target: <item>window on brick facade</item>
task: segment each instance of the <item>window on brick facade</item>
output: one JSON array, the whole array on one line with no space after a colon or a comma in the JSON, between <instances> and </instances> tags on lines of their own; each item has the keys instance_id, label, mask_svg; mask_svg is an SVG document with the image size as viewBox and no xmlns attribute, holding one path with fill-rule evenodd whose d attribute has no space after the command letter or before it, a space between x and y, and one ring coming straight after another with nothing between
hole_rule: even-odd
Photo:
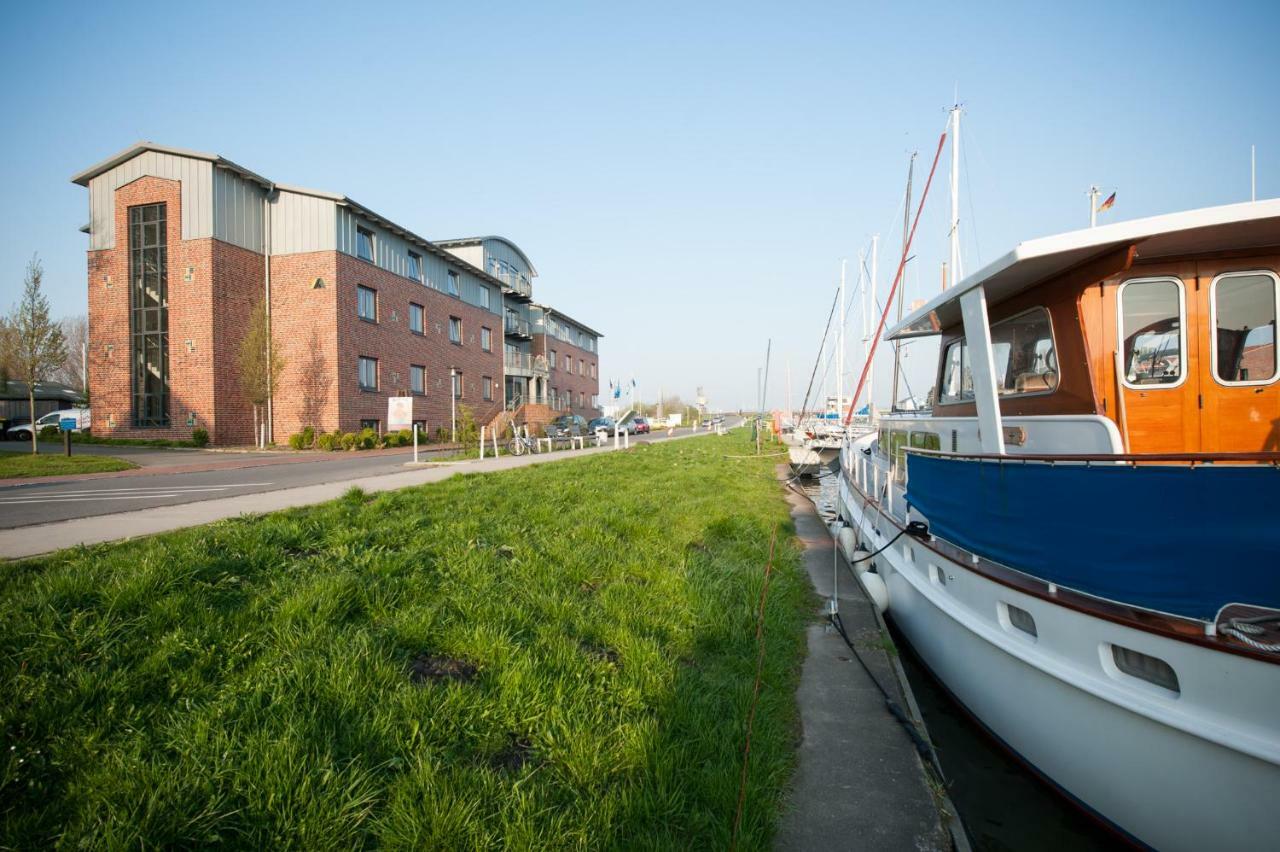
<instances>
[{"instance_id":1,"label":"window on brick facade","mask_svg":"<svg viewBox=\"0 0 1280 852\"><path fill-rule=\"evenodd\" d=\"M596 371L596 364L592 363L590 366L590 377L593 379L597 378Z\"/></svg>"},{"instance_id":2,"label":"window on brick facade","mask_svg":"<svg viewBox=\"0 0 1280 852\"><path fill-rule=\"evenodd\" d=\"M371 429L381 435L381 421L378 419L365 418L360 420L360 426L361 430L366 429Z\"/></svg>"},{"instance_id":3,"label":"window on brick facade","mask_svg":"<svg viewBox=\"0 0 1280 852\"><path fill-rule=\"evenodd\" d=\"M491 401L493 398L493 383L492 378L488 376L484 376L482 379L482 397L484 401Z\"/></svg>"},{"instance_id":4,"label":"window on brick facade","mask_svg":"<svg viewBox=\"0 0 1280 852\"><path fill-rule=\"evenodd\" d=\"M421 255L411 251L408 254L408 277L420 282L422 281L422 272Z\"/></svg>"},{"instance_id":5,"label":"window on brick facade","mask_svg":"<svg viewBox=\"0 0 1280 852\"><path fill-rule=\"evenodd\" d=\"M370 262L374 262L375 257L374 250L374 235L371 230L361 227L357 227L357 257Z\"/></svg>"},{"instance_id":6,"label":"window on brick facade","mask_svg":"<svg viewBox=\"0 0 1280 852\"><path fill-rule=\"evenodd\" d=\"M585 407L585 395L583 392L579 392L578 397L579 404L579 408Z\"/></svg>"},{"instance_id":7,"label":"window on brick facade","mask_svg":"<svg viewBox=\"0 0 1280 852\"><path fill-rule=\"evenodd\" d=\"M371 390L376 390L378 387L378 359L364 356L359 356L359 385L362 389Z\"/></svg>"},{"instance_id":8,"label":"window on brick facade","mask_svg":"<svg viewBox=\"0 0 1280 852\"><path fill-rule=\"evenodd\" d=\"M133 424L140 429L169 426L169 385L166 204L160 203L129 208L130 320L132 359Z\"/></svg>"},{"instance_id":9,"label":"window on brick facade","mask_svg":"<svg viewBox=\"0 0 1280 852\"><path fill-rule=\"evenodd\" d=\"M491 340L491 330L487 327L482 327L480 339L482 350L487 352L492 351Z\"/></svg>"},{"instance_id":10,"label":"window on brick facade","mask_svg":"<svg viewBox=\"0 0 1280 852\"><path fill-rule=\"evenodd\" d=\"M479 286L479 300L480 306L487 310L491 308L491 290L486 286Z\"/></svg>"},{"instance_id":11,"label":"window on brick facade","mask_svg":"<svg viewBox=\"0 0 1280 852\"><path fill-rule=\"evenodd\" d=\"M454 371L452 375L452 382L454 397L456 399L462 399L464 394L464 382L462 373L459 371Z\"/></svg>"},{"instance_id":12,"label":"window on brick facade","mask_svg":"<svg viewBox=\"0 0 1280 852\"><path fill-rule=\"evenodd\" d=\"M358 316L360 319L377 322L377 295L375 290L364 286L358 286Z\"/></svg>"},{"instance_id":13,"label":"window on brick facade","mask_svg":"<svg viewBox=\"0 0 1280 852\"><path fill-rule=\"evenodd\" d=\"M457 272L450 270L447 275L447 292L451 295L456 296L460 296L459 280L459 276Z\"/></svg>"},{"instance_id":14,"label":"window on brick facade","mask_svg":"<svg viewBox=\"0 0 1280 852\"><path fill-rule=\"evenodd\" d=\"M410 365L411 392L415 394L421 394L425 393L425 367L420 365Z\"/></svg>"},{"instance_id":15,"label":"window on brick facade","mask_svg":"<svg viewBox=\"0 0 1280 852\"><path fill-rule=\"evenodd\" d=\"M583 377L584 373L584 361L579 358L578 365L578 375Z\"/></svg>"},{"instance_id":16,"label":"window on brick facade","mask_svg":"<svg viewBox=\"0 0 1280 852\"><path fill-rule=\"evenodd\" d=\"M556 369L557 363L557 354L556 350L552 349L549 352L549 369L553 370Z\"/></svg>"},{"instance_id":17,"label":"window on brick facade","mask_svg":"<svg viewBox=\"0 0 1280 852\"><path fill-rule=\"evenodd\" d=\"M451 342L460 345L462 342L462 320L458 317L449 317L449 338Z\"/></svg>"},{"instance_id":18,"label":"window on brick facade","mask_svg":"<svg viewBox=\"0 0 1280 852\"><path fill-rule=\"evenodd\" d=\"M411 332L418 334L424 334L424 307L415 303L410 303L409 310L409 327Z\"/></svg>"}]
</instances>

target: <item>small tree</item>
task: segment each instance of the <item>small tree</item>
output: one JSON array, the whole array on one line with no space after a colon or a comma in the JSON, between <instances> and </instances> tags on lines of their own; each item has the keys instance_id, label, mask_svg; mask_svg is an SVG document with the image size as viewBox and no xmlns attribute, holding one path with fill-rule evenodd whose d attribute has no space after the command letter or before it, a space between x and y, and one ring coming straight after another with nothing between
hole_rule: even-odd
<instances>
[{"instance_id":1,"label":"small tree","mask_svg":"<svg viewBox=\"0 0 1280 852\"><path fill-rule=\"evenodd\" d=\"M262 410L271 396L285 365L285 359L280 354L269 331L265 301L259 303L252 312L238 355L241 390L254 409L255 442L258 425L264 415Z\"/></svg>"},{"instance_id":2,"label":"small tree","mask_svg":"<svg viewBox=\"0 0 1280 852\"><path fill-rule=\"evenodd\" d=\"M14 378L27 382L29 407L32 426L32 453L38 453L35 407L35 388L38 383L45 380L64 362L66 355L63 334L57 323L51 320L48 301L41 289L43 270L38 257L33 257L27 267L22 298L0 331L0 360Z\"/></svg>"},{"instance_id":3,"label":"small tree","mask_svg":"<svg viewBox=\"0 0 1280 852\"><path fill-rule=\"evenodd\" d=\"M53 380L77 389L86 394L88 390L87 383L85 357L88 335L87 318L83 315L64 317L60 322L65 344L65 359L51 375Z\"/></svg>"},{"instance_id":4,"label":"small tree","mask_svg":"<svg viewBox=\"0 0 1280 852\"><path fill-rule=\"evenodd\" d=\"M329 395L329 390L331 381L320 337L317 331L313 330L311 336L304 367L297 379L302 398L301 412L303 425L320 429Z\"/></svg>"}]
</instances>

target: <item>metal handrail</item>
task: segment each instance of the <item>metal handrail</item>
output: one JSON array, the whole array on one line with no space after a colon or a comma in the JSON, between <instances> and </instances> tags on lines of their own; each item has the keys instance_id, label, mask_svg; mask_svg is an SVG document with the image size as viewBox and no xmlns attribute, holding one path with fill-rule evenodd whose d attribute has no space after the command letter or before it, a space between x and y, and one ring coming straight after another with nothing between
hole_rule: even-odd
<instances>
[{"instance_id":1,"label":"metal handrail","mask_svg":"<svg viewBox=\"0 0 1280 852\"><path fill-rule=\"evenodd\" d=\"M945 458L972 460L1062 462L1122 462L1134 464L1149 462L1157 463L1168 462L1208 463L1223 462L1245 463L1250 462L1280 465L1280 452L1240 452L1121 454L1007 454L952 452L909 447L902 447L906 452Z\"/></svg>"},{"instance_id":2,"label":"metal handrail","mask_svg":"<svg viewBox=\"0 0 1280 852\"><path fill-rule=\"evenodd\" d=\"M525 336L531 336L530 322L508 314L504 316L504 329L507 334L519 334Z\"/></svg>"}]
</instances>

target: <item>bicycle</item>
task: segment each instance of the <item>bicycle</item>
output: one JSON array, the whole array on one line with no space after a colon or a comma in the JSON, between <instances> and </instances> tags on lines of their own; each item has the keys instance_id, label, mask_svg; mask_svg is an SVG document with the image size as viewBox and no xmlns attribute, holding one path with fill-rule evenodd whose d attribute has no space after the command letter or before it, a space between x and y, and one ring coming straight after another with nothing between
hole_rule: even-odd
<instances>
[{"instance_id":1,"label":"bicycle","mask_svg":"<svg viewBox=\"0 0 1280 852\"><path fill-rule=\"evenodd\" d=\"M507 448L509 453L516 456L522 455L526 452L537 453L539 450L536 438L516 434L508 443Z\"/></svg>"}]
</instances>

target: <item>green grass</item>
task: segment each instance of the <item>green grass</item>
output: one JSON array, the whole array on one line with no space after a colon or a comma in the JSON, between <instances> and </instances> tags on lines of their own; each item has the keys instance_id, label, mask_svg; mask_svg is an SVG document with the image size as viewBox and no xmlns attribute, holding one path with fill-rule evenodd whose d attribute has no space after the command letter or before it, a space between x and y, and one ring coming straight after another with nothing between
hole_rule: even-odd
<instances>
[{"instance_id":1,"label":"green grass","mask_svg":"<svg viewBox=\"0 0 1280 852\"><path fill-rule=\"evenodd\" d=\"M768 600L767 663L755 726L741 848L768 848L798 739L794 696L812 599L771 460L723 458L750 452L740 433L660 444L370 496L355 490L327 505L234 521L125 544L73 550L0 568L0 848L204 846L325 848L726 848L730 839L755 662L755 615L772 525L778 524L778 550ZM423 652L467 661L478 669L471 682L410 682L409 666Z\"/></svg>"},{"instance_id":2,"label":"green grass","mask_svg":"<svg viewBox=\"0 0 1280 852\"><path fill-rule=\"evenodd\" d=\"M34 477L127 470L138 466L123 459L105 456L74 455L69 457L63 454L48 453L33 455L29 453L7 452L0 453L0 479Z\"/></svg>"}]
</instances>

